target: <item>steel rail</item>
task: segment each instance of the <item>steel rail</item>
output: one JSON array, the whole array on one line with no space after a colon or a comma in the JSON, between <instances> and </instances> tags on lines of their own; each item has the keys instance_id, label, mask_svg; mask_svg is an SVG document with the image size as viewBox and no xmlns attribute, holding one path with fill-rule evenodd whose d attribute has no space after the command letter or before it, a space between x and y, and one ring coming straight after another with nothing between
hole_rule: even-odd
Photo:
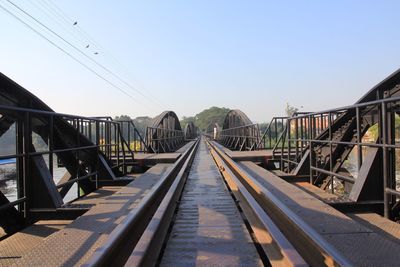
<instances>
[{"instance_id":1,"label":"steel rail","mask_svg":"<svg viewBox=\"0 0 400 267\"><path fill-rule=\"evenodd\" d=\"M299 252L302 257L312 266L352 266L354 265L309 225L272 193L262 185L216 146L213 142L209 142L213 148L223 160L230 170L235 174L264 210L273 220L278 226L282 232L291 233L287 238Z\"/></svg>"},{"instance_id":2,"label":"steel rail","mask_svg":"<svg viewBox=\"0 0 400 267\"><path fill-rule=\"evenodd\" d=\"M125 264L126 267L137 266L155 266L159 258L162 247L166 239L169 227L172 223L175 210L178 204L178 201L181 195L189 173L200 139L196 141L195 147L184 164L178 175L175 179L154 215L133 251Z\"/></svg>"},{"instance_id":3,"label":"steel rail","mask_svg":"<svg viewBox=\"0 0 400 267\"><path fill-rule=\"evenodd\" d=\"M105 242L99 247L96 250L91 257L83 266L123 266L147 227L155 213L159 205L162 201L184 165L190 160L189 156L195 148L196 143L195 141L186 151L160 179L145 196L135 208L128 213L124 221L115 228L110 234Z\"/></svg>"},{"instance_id":4,"label":"steel rail","mask_svg":"<svg viewBox=\"0 0 400 267\"><path fill-rule=\"evenodd\" d=\"M293 246L287 239L272 220L257 202L256 200L239 180L236 176L229 168L220 156L209 142L207 142L214 160L230 189L238 201L238 203L250 224L256 238L272 266L309 266L306 262Z\"/></svg>"}]
</instances>

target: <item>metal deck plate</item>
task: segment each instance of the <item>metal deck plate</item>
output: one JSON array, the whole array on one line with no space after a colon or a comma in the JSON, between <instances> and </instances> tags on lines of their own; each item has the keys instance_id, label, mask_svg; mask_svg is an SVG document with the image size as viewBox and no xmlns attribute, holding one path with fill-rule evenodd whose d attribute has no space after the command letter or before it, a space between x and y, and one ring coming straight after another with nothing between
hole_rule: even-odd
<instances>
[{"instance_id":1,"label":"metal deck plate","mask_svg":"<svg viewBox=\"0 0 400 267\"><path fill-rule=\"evenodd\" d=\"M32 249L36 246L47 237L63 228L72 222L68 220L50 220L48 221L40 221L30 226L19 232L0 242L0 266L9 266L15 263L26 253Z\"/></svg>"},{"instance_id":2,"label":"metal deck plate","mask_svg":"<svg viewBox=\"0 0 400 267\"><path fill-rule=\"evenodd\" d=\"M50 236L16 262L15 266L71 266L82 265L92 254L107 238L111 232L125 217L128 212L139 203L144 196L159 179L164 172L172 165L169 164L158 164L150 169L131 183L114 194L105 198L98 204L65 228Z\"/></svg>"},{"instance_id":3,"label":"metal deck plate","mask_svg":"<svg viewBox=\"0 0 400 267\"><path fill-rule=\"evenodd\" d=\"M136 161L143 165L153 165L163 163L174 163L181 155L181 153L167 153L153 154L135 153L134 156L135 161Z\"/></svg>"},{"instance_id":4,"label":"metal deck plate","mask_svg":"<svg viewBox=\"0 0 400 267\"><path fill-rule=\"evenodd\" d=\"M325 202L326 203L332 203L347 202L350 200L343 199L338 196L327 192L307 182L295 182L294 185L311 195Z\"/></svg>"},{"instance_id":5,"label":"metal deck plate","mask_svg":"<svg viewBox=\"0 0 400 267\"><path fill-rule=\"evenodd\" d=\"M260 150L256 151L227 151L226 154L234 160L237 161L257 161L264 162L268 159L272 159L272 150Z\"/></svg>"},{"instance_id":6,"label":"metal deck plate","mask_svg":"<svg viewBox=\"0 0 400 267\"><path fill-rule=\"evenodd\" d=\"M335 247L346 257L357 266L396 266L400 261L400 247L397 243L386 237L378 233L375 229L362 224L346 215L338 211L322 201L314 197L270 172L262 168L251 162L241 162L240 166L289 207L294 212Z\"/></svg>"}]
</instances>

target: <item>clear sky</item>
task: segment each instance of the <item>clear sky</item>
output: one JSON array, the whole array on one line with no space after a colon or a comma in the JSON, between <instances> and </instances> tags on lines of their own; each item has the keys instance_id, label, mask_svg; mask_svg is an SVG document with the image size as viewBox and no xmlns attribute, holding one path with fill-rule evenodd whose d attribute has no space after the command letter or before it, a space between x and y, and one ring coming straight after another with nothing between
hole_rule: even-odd
<instances>
[{"instance_id":1,"label":"clear sky","mask_svg":"<svg viewBox=\"0 0 400 267\"><path fill-rule=\"evenodd\" d=\"M0 14L0 71L38 96L54 109L59 112L91 116L128 114L133 117L144 115L154 116L167 108L173 110L180 116L192 116L206 108L216 106L242 109L254 122L268 121L273 115L283 115L286 102L305 111L315 111L354 103L368 90L400 66L399 1L322 1L276 1L192 0L171 1L29 0L9 0L52 29L92 58L142 92L145 97L119 81L69 46L42 29L14 7L6 0L1 0L0 5L16 14L64 49L68 51L111 82L127 92L132 98L114 88L80 65L1 9ZM54 3L69 17L55 16L56 10Z\"/></svg>"}]
</instances>

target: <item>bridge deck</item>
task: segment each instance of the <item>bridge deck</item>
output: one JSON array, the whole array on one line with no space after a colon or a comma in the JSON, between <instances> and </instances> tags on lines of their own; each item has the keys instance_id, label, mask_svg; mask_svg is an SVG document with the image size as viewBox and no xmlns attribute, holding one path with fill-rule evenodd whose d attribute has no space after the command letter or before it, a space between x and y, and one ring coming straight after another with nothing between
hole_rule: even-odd
<instances>
[{"instance_id":1,"label":"bridge deck","mask_svg":"<svg viewBox=\"0 0 400 267\"><path fill-rule=\"evenodd\" d=\"M182 153L163 153L155 154L147 153L149 154L141 153L135 153L134 156L135 161L139 163L141 165L153 165L163 163L173 163L180 157Z\"/></svg>"},{"instance_id":2,"label":"bridge deck","mask_svg":"<svg viewBox=\"0 0 400 267\"><path fill-rule=\"evenodd\" d=\"M252 162L241 162L240 166L283 202L304 221L346 257L357 266L392 266L397 265L400 257L400 246L398 245L397 236L393 235L388 230L384 236L381 231L377 231L376 227L371 227L373 224L360 223L359 220L354 220L347 215L342 213L320 200L314 197L295 186L286 182L272 173L258 166ZM392 233L400 231L400 226L393 223L390 225ZM390 222L382 218L379 224L383 225L382 221ZM387 238L389 234L393 238ZM375 215L375 221L378 222Z\"/></svg>"},{"instance_id":3,"label":"bridge deck","mask_svg":"<svg viewBox=\"0 0 400 267\"><path fill-rule=\"evenodd\" d=\"M177 152L175 153L183 153L192 146L195 141L190 141L188 142L179 149L175 151Z\"/></svg>"},{"instance_id":4,"label":"bridge deck","mask_svg":"<svg viewBox=\"0 0 400 267\"><path fill-rule=\"evenodd\" d=\"M267 160L272 158L272 150L259 150L257 151L225 151L226 154L234 160L237 161L249 161L262 162L266 162Z\"/></svg>"},{"instance_id":5,"label":"bridge deck","mask_svg":"<svg viewBox=\"0 0 400 267\"><path fill-rule=\"evenodd\" d=\"M67 220L50 220L48 221L40 221L34 224L4 240L0 242L0 266L3 267L10 266L15 263L26 253L34 248L47 237L65 227L73 221Z\"/></svg>"},{"instance_id":6,"label":"bridge deck","mask_svg":"<svg viewBox=\"0 0 400 267\"><path fill-rule=\"evenodd\" d=\"M80 265L84 263L107 237L112 230L124 219L126 215L144 196L159 179L164 172L172 165L169 164L157 164L125 187L124 187L114 194L101 198L97 205L92 208L82 216L78 218L63 229L51 235L38 244L14 263L18 266L67 266Z\"/></svg>"},{"instance_id":7,"label":"bridge deck","mask_svg":"<svg viewBox=\"0 0 400 267\"><path fill-rule=\"evenodd\" d=\"M0 242L0 266L10 266L25 254L41 243L44 239L62 229L63 229L73 221L71 220L41 220L6 239ZM68 208L90 208L102 202L107 197L121 189L121 187L115 186L106 186L108 187L103 187L71 203L64 205Z\"/></svg>"},{"instance_id":8,"label":"bridge deck","mask_svg":"<svg viewBox=\"0 0 400 267\"><path fill-rule=\"evenodd\" d=\"M236 161L246 161L261 162L265 162L273 157L272 149L259 150L253 151L233 151L214 141L213 144L216 146L231 158Z\"/></svg>"},{"instance_id":9,"label":"bridge deck","mask_svg":"<svg viewBox=\"0 0 400 267\"><path fill-rule=\"evenodd\" d=\"M326 203L331 203L346 202L346 200L334 194L329 193L325 191L320 188L313 185L308 182L294 182L293 184L309 194L325 202Z\"/></svg>"},{"instance_id":10,"label":"bridge deck","mask_svg":"<svg viewBox=\"0 0 400 267\"><path fill-rule=\"evenodd\" d=\"M182 197L178 212L161 262L161 266L192 266L196 265L207 266L256 266L262 264L255 247L238 210L204 142L201 142L189 175Z\"/></svg>"}]
</instances>

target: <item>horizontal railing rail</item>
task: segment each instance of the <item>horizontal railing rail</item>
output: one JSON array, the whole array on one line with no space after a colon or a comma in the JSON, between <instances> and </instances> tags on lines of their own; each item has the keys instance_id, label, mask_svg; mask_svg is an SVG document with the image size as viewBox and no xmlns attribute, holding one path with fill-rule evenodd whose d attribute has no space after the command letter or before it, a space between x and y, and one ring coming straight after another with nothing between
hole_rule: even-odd
<instances>
[{"instance_id":1,"label":"horizontal railing rail","mask_svg":"<svg viewBox=\"0 0 400 267\"><path fill-rule=\"evenodd\" d=\"M281 146L281 169L289 173L303 163L302 158L308 156L310 164L304 167L309 169L310 183L316 184L321 183L324 178L327 182L323 186L328 186L332 193L336 193L334 183L335 179L347 183L354 184L359 174L368 150L375 147L380 155L381 173L375 179L382 177L384 211L385 217L391 217L391 208L396 205L400 190L397 185L400 177L396 177L396 172L399 168L398 159L400 155L400 136L399 127L400 119L398 115L400 102L400 97L390 97L388 98L312 113L298 115L287 119L287 131L282 139L286 139L287 147ZM349 164L350 154L355 166L352 170L343 169L344 163ZM286 148L286 154L282 153Z\"/></svg>"},{"instance_id":2,"label":"horizontal railing rail","mask_svg":"<svg viewBox=\"0 0 400 267\"><path fill-rule=\"evenodd\" d=\"M133 160L133 153L127 153L129 149L122 135L119 123L108 119L87 117L61 113L4 105L0 105L1 118L8 118L12 123L6 131L12 131L16 141L13 145L14 153L6 152L0 154L0 160L12 159L16 167L15 176L17 186L16 190L17 194L16 199L0 206L0 212L16 206L27 218L30 208L32 175L31 164L33 159L43 159L53 180L56 167L66 167L72 177L66 181L62 179L55 186L58 195L64 190L61 196L62 199L74 183L79 189L83 181L89 180L97 187L98 181L99 156L104 156L106 160L105 164L109 164L110 169L126 174L125 162ZM87 193L77 190L76 198ZM113 156L117 158L115 165L110 164ZM68 162L63 162L62 158L68 154Z\"/></svg>"}]
</instances>

